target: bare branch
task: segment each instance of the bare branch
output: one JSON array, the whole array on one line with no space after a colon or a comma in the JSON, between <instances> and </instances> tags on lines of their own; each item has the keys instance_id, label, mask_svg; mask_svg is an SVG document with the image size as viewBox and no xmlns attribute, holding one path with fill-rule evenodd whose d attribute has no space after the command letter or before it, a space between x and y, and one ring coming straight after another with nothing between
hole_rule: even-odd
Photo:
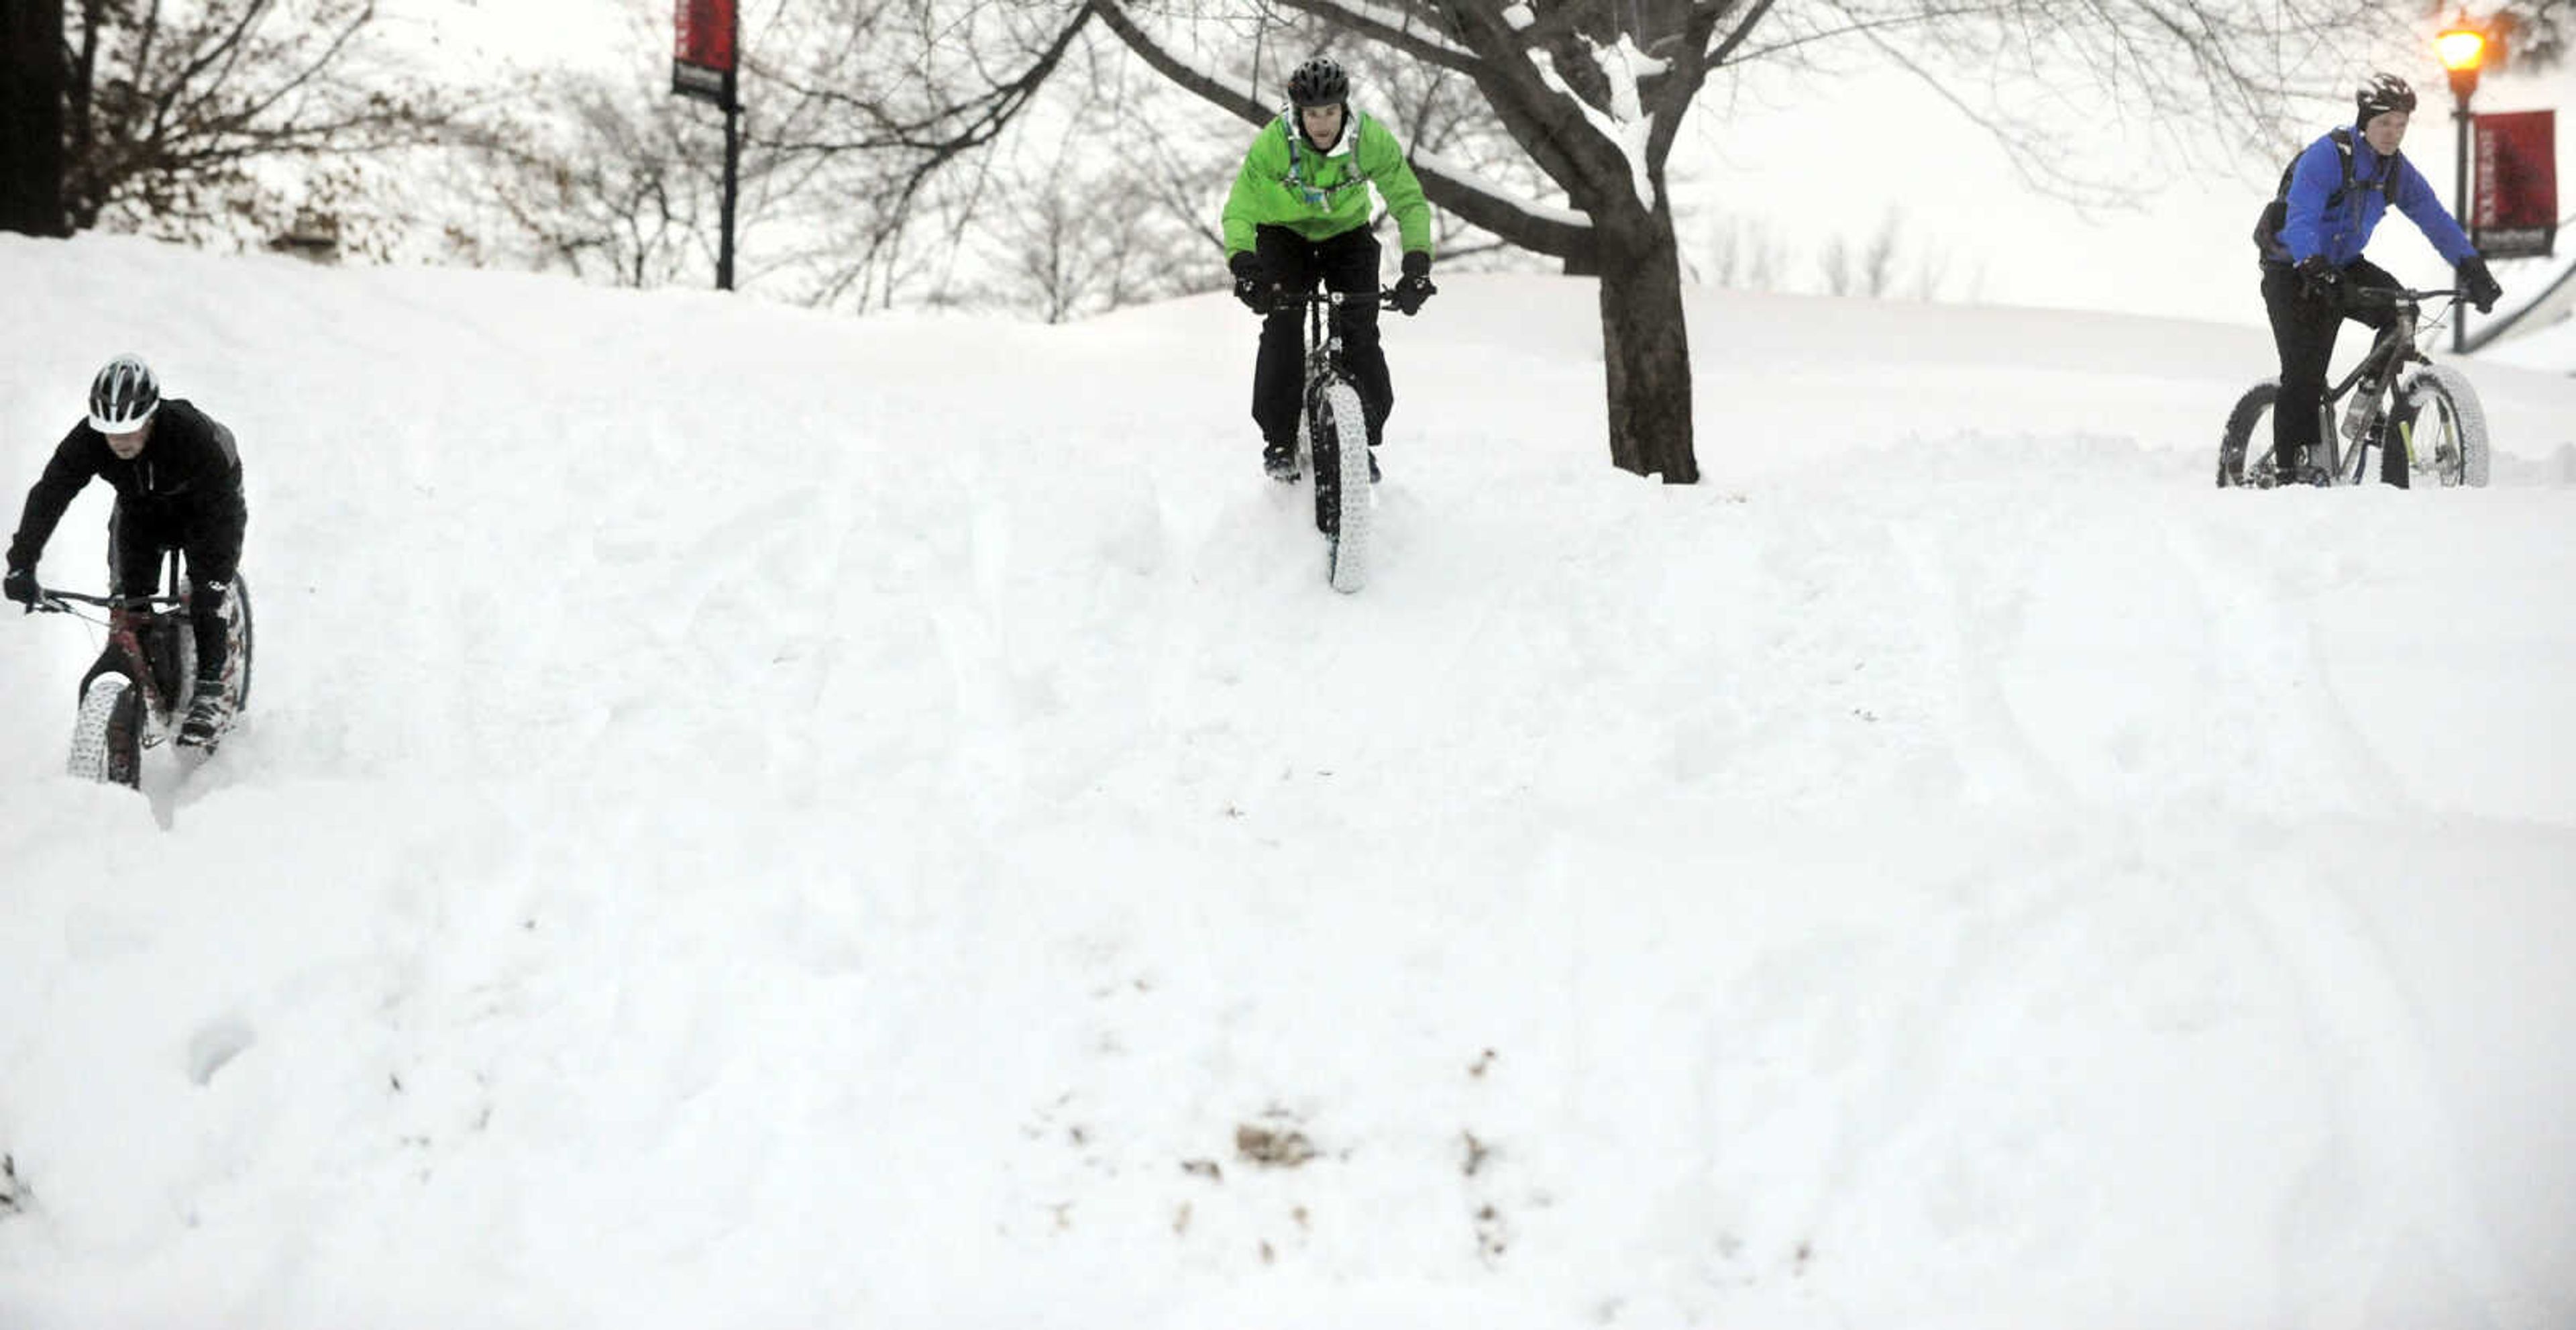
<instances>
[{"instance_id":1,"label":"bare branch","mask_svg":"<svg viewBox=\"0 0 2576 1330\"><path fill-rule=\"evenodd\" d=\"M1361 35L1421 61L1458 72L1468 72L1475 65L1475 56L1470 52L1425 36L1408 27L1388 20L1374 12L1331 0L1280 0L1285 5Z\"/></svg>"}]
</instances>

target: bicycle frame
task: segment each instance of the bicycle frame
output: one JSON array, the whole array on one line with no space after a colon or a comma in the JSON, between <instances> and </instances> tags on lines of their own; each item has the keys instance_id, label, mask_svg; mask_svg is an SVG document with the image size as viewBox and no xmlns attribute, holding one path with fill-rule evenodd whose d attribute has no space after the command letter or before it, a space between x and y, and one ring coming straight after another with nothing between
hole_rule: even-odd
<instances>
[{"instance_id":1,"label":"bicycle frame","mask_svg":"<svg viewBox=\"0 0 2576 1330\"><path fill-rule=\"evenodd\" d=\"M1306 305L1304 369L1304 391L1308 401L1325 384L1335 381L1349 382L1356 388L1356 380L1346 362L1343 339L1329 313L1340 306L1373 299L1381 310L1395 309L1392 293L1382 292L1372 295L1325 291L1281 295L1280 302Z\"/></svg>"},{"instance_id":2,"label":"bicycle frame","mask_svg":"<svg viewBox=\"0 0 2576 1330\"><path fill-rule=\"evenodd\" d=\"M30 611L75 613L74 603L100 607L109 613L100 623L107 629L107 640L95 662L79 681L75 697L85 699L92 684L104 674L121 674L131 681L142 704L140 747L154 747L174 732L182 709L187 706L194 672L194 639L189 609L184 595L180 552L168 551L161 579L171 590L134 595L98 595L42 588Z\"/></svg>"},{"instance_id":3,"label":"bicycle frame","mask_svg":"<svg viewBox=\"0 0 2576 1330\"><path fill-rule=\"evenodd\" d=\"M235 575L215 614L225 641L211 686L218 688L219 715L211 732L194 736L182 732L181 720L198 701L200 664L196 659L196 622L187 581L180 574L180 553L171 550L167 563L168 593L94 595L39 587L29 612L70 613L105 627L108 637L96 661L80 679L69 771L75 777L134 787L139 785L143 752L170 740L211 752L251 697L254 627L247 583ZM104 619L81 613L75 605L97 606L109 612Z\"/></svg>"},{"instance_id":4,"label":"bicycle frame","mask_svg":"<svg viewBox=\"0 0 2576 1330\"><path fill-rule=\"evenodd\" d=\"M103 674L120 673L132 680L156 729L174 723L188 671L179 651L186 629L185 615L175 612L185 603L177 595L99 596L46 588L30 611L75 613L72 603L96 606L110 611L103 623L109 636L98 659L80 679L75 696L85 696L91 684Z\"/></svg>"},{"instance_id":5,"label":"bicycle frame","mask_svg":"<svg viewBox=\"0 0 2576 1330\"><path fill-rule=\"evenodd\" d=\"M1337 592L1352 593L1365 584L1374 469L1365 440L1365 407L1356 377L1347 363L1344 339L1333 314L1346 304L1374 300L1380 308L1394 308L1392 294L1309 291L1282 296L1280 300L1306 306L1304 382L1297 436L1301 470L1312 469L1315 525L1326 541L1328 580ZM1330 462L1322 451L1330 443Z\"/></svg>"},{"instance_id":6,"label":"bicycle frame","mask_svg":"<svg viewBox=\"0 0 2576 1330\"><path fill-rule=\"evenodd\" d=\"M2387 430L2401 375L2410 364L2432 364L2418 343L2419 334L2437 333L2448 319L2450 306L2418 329L2422 302L2447 297L2456 305L2463 293L2457 290L2420 290L2369 287L2353 290L2346 306L2381 304L2395 311L2389 325L2378 331L2372 346L2359 362L2319 399L2318 461L2334 484L2362 484L2368 446L2376 440L2383 449L2391 445ZM2348 441L2336 427L2337 407L2364 382L2373 385L2370 397L2354 401L2347 410L2369 412L2369 428ZM2398 446L2412 446L2400 439Z\"/></svg>"}]
</instances>

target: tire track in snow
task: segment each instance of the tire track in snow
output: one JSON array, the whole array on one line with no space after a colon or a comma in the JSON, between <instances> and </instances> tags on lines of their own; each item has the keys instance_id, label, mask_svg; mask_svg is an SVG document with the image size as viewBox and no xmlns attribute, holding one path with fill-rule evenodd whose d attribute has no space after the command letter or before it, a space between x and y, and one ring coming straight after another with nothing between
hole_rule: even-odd
<instances>
[{"instance_id":1,"label":"tire track in snow","mask_svg":"<svg viewBox=\"0 0 2576 1330\"><path fill-rule=\"evenodd\" d=\"M2168 524L2167 546L2212 625L2204 658L2219 683L2227 723L2208 726L2212 733L2229 735L2249 787L2238 798L2272 802L2255 815L2276 818L2314 811L2350 812L2388 811L2390 800L2407 797L2396 772L2365 737L2359 719L2335 691L2317 620L2291 575L2311 547L2299 528L2260 542L2238 538L2226 549L2218 532L2236 529L2215 519ZM2256 643L2253 660L2231 657L2222 645Z\"/></svg>"},{"instance_id":2,"label":"tire track in snow","mask_svg":"<svg viewBox=\"0 0 2576 1330\"><path fill-rule=\"evenodd\" d=\"M2337 1082L2322 1103L2333 1124L2332 1148L2311 1172L2281 1235L2280 1266L2301 1284L2296 1301L2322 1324L2421 1324L2458 1315L2464 1297L2497 1330L2542 1330L2541 1312L2507 1269L2465 1177L2460 1131L2441 1101L2442 1071L2427 1051L2421 1023L2396 977L2403 972L2351 893L2333 881L2345 852L2316 849L2314 837L2293 837L2253 874L2240 911L2288 972L2316 1039L2336 1054L2322 1059ZM2341 1245L2304 1230L2309 1225L2347 1234ZM2405 1197L2401 1206L2377 1204L2376 1197Z\"/></svg>"}]
</instances>

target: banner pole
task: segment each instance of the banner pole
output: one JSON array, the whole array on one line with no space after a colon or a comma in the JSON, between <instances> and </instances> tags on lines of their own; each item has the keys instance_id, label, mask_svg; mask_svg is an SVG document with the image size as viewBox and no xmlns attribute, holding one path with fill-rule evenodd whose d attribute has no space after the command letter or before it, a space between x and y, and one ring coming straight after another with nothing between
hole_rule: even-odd
<instances>
[{"instance_id":1,"label":"banner pole","mask_svg":"<svg viewBox=\"0 0 2576 1330\"><path fill-rule=\"evenodd\" d=\"M734 288L735 232L738 184L740 106L730 95L725 110L725 153L723 190L721 206L721 232L717 282L717 289L730 292Z\"/></svg>"},{"instance_id":2,"label":"banner pole","mask_svg":"<svg viewBox=\"0 0 2576 1330\"><path fill-rule=\"evenodd\" d=\"M735 287L735 236L738 205L742 113L738 88L739 16L734 0L676 0L673 93L716 104L724 116L724 154L716 289L731 292Z\"/></svg>"}]
</instances>

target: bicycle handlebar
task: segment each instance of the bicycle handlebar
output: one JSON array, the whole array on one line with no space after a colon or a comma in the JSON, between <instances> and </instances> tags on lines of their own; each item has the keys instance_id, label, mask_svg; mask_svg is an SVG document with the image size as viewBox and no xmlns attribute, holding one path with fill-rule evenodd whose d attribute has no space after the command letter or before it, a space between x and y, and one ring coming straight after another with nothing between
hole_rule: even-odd
<instances>
[{"instance_id":1,"label":"bicycle handlebar","mask_svg":"<svg viewBox=\"0 0 2576 1330\"><path fill-rule=\"evenodd\" d=\"M1276 307L1288 307L1318 303L1329 304L1355 303L1366 298L1357 294L1331 291L1312 291L1300 293L1283 292L1275 294L1274 303ZM1379 308L1385 310L1397 309L1393 290L1378 291L1374 298Z\"/></svg>"},{"instance_id":2,"label":"bicycle handlebar","mask_svg":"<svg viewBox=\"0 0 2576 1330\"><path fill-rule=\"evenodd\" d=\"M139 596L103 596L39 587L35 600L27 604L26 612L71 612L71 601L113 610L147 608L157 605L179 605L183 599L174 595L150 594Z\"/></svg>"},{"instance_id":3,"label":"bicycle handlebar","mask_svg":"<svg viewBox=\"0 0 2576 1330\"><path fill-rule=\"evenodd\" d=\"M2348 304L2372 303L2393 305L2403 303L2415 303L2447 297L2457 300L2466 298L2466 292L2458 289L2437 289L2419 290L2402 287L2352 287L2347 290L2345 299Z\"/></svg>"}]
</instances>

